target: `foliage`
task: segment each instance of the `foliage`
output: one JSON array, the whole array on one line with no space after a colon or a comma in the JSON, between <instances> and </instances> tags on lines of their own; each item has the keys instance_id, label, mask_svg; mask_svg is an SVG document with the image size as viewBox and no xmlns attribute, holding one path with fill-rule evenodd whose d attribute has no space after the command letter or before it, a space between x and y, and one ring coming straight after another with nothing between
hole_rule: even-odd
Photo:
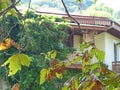
<instances>
[{"instance_id":1,"label":"foliage","mask_svg":"<svg viewBox=\"0 0 120 90\"><path fill-rule=\"evenodd\" d=\"M58 11L62 12L60 11L64 11L63 4L62 6L61 0L53 0L55 1L49 0L50 1L44 0L35 0L31 2L33 3L32 4L31 7L34 8L44 8L47 12L47 10L51 10L56 12ZM80 10L85 10L94 3L93 0L64 0L65 4L67 8L70 13L80 13ZM29 2L23 0L21 1L22 5L27 6L25 5Z\"/></svg>"},{"instance_id":2,"label":"foliage","mask_svg":"<svg viewBox=\"0 0 120 90\"><path fill-rule=\"evenodd\" d=\"M10 76L16 74L17 71L20 70L21 70L21 65L29 67L30 65L30 61L31 61L30 57L26 56L28 55L22 54L14 54L13 56L9 57L7 61L3 64L1 65L3 66L7 66L5 65L9 64L9 70L10 68L8 76Z\"/></svg>"},{"instance_id":3,"label":"foliage","mask_svg":"<svg viewBox=\"0 0 120 90\"><path fill-rule=\"evenodd\" d=\"M84 49L83 50L80 55L82 58L82 72L74 76L66 82L65 83L62 89L63 90L102 90L106 88L109 90L114 90L115 88L119 88L120 86L118 83L120 83L119 77L120 75L119 75L112 71L108 69L106 65L103 64L104 60L104 55L106 54L102 51L97 49L92 43L88 42L89 43L83 43L81 48L85 47L86 45L90 45ZM91 61L95 56L97 59L96 63L91 63ZM112 83L113 81L115 83ZM82 53L82 57L81 55ZM112 82L110 82L111 80Z\"/></svg>"},{"instance_id":4,"label":"foliage","mask_svg":"<svg viewBox=\"0 0 120 90\"><path fill-rule=\"evenodd\" d=\"M114 9L111 8L106 6L105 4L101 4L97 5L98 4L94 5L93 5L88 8L88 9L83 12L83 15L98 16L106 16L111 19L113 19L113 13Z\"/></svg>"},{"instance_id":5,"label":"foliage","mask_svg":"<svg viewBox=\"0 0 120 90\"><path fill-rule=\"evenodd\" d=\"M64 67L67 67L71 65L76 63L77 62L82 61L82 72L80 72L77 74L76 74L71 78L65 82L63 88L62 86L62 90L102 90L106 88L109 90L113 90L120 87L119 82L120 84L119 76L120 78L120 75L119 75L112 71L108 69L106 65L104 63L103 65L105 54L104 52L96 48L94 44L91 42L86 43L84 42L80 45L82 50L81 51L79 54L77 52L76 58L69 62L65 62L65 64L61 64L61 61L56 60L55 58L56 57L48 59L50 60L50 65L47 69L43 68L41 71L40 76L41 77L40 80L41 81L40 84L42 84L44 83L46 79L50 82L51 81L55 78L56 74L56 72L59 72L61 76L65 70L65 68L61 67L61 65L64 65ZM91 63L93 59L94 61L96 56L96 62L92 63ZM54 53L50 53L54 56L56 55L55 51ZM61 79L60 77L62 76L58 77ZM60 68L59 67L60 64Z\"/></svg>"},{"instance_id":6,"label":"foliage","mask_svg":"<svg viewBox=\"0 0 120 90\"><path fill-rule=\"evenodd\" d=\"M25 90L31 89L32 90L45 90L49 88L50 87L55 90L59 87L56 86L55 88L53 84L59 80L55 78L54 79L53 83L46 82L46 84L42 85L39 84L40 77L39 74L40 70L42 70L42 68L46 68L50 66L49 61L50 60L43 61L47 58L42 57L45 56L41 53L46 53L48 52L48 56L50 56L50 53L49 51L53 50L57 51L57 55L55 52L56 55L51 56L53 58L55 57L60 59L63 60L65 59L67 54L73 51L74 50L67 47L61 46L62 42L64 45L64 40L68 37L67 30L67 26L69 26L69 21L65 20L60 17L54 16L47 16L43 15L39 16L37 15L33 12L29 12L23 16L23 19L19 20L19 19L11 15L5 16L4 17L0 19L1 26L0 27L2 31L3 31L1 36L0 37L1 42L0 43L0 49L1 47L0 56L0 64L6 65L6 68L0 67L0 76L7 77L7 79L10 83L12 85L17 82L18 83L20 84L20 89ZM57 73L55 74L58 78L62 78L61 74L59 72L55 72ZM49 71L53 69L55 70L55 68L52 68L47 71ZM23 66L29 66L28 68L26 67L20 67ZM56 67L56 70L60 69L58 68L60 67ZM9 77L5 76L7 75L11 76ZM11 73L10 71L12 70L13 72ZM8 68L9 68L9 72L8 73ZM31 59L32 61L30 64ZM4 64L2 63L5 62ZM5 72L2 71L7 71ZM32 84L32 88L31 86Z\"/></svg>"},{"instance_id":7,"label":"foliage","mask_svg":"<svg viewBox=\"0 0 120 90\"><path fill-rule=\"evenodd\" d=\"M16 14L15 5L18 3L16 2L12 2L12 0L7 0L9 1L4 0L0 0L0 15L4 15L5 14L6 15L10 13L11 14L12 14L17 17L17 12Z\"/></svg>"},{"instance_id":8,"label":"foliage","mask_svg":"<svg viewBox=\"0 0 120 90\"><path fill-rule=\"evenodd\" d=\"M0 28L1 33L0 34L1 39L0 44L0 54L1 60L5 61L5 63L1 65L4 66L9 66L5 69L9 69L9 75L7 71L6 73L10 76L12 76L13 77L8 77L9 81L13 83L15 83L11 81L19 82L17 83L18 87L20 82L20 89L23 90L57 90L61 88L59 87L58 89L58 86L56 82L61 82L57 79L62 79L65 71L65 68L77 62L82 61L82 73L79 73L75 75L70 79L66 82L65 82L63 88L62 86L62 90L101 90L105 88L112 90L120 87L120 75L118 75L112 71L110 70L103 64L104 60L105 53L102 51L96 48L94 44L90 42L81 44L81 52L75 56L78 56L72 61L68 62L64 62L59 59L61 59L60 55L65 51L66 53L66 49L63 45L61 48L61 44L63 44L65 39L67 38L67 31L66 33L67 26L69 22L58 17L48 16L41 15L41 16L36 15L32 13L27 12L27 15L22 16L20 20L18 18L11 16L13 15L5 16L1 17L0 21L2 22ZM1 6L0 9L1 12L5 10L8 6L5 5L7 4L3 4L3 1L0 1ZM95 63L91 63L94 58L95 56L97 59ZM24 66L28 66L26 67L22 67L22 71L21 69L21 65ZM53 83L48 83L53 80ZM30 64L31 59L32 59L32 63ZM40 80L40 85L39 82L39 78ZM2 72L3 68L1 68ZM21 72L17 71L21 70ZM40 75L39 77L39 73L40 71ZM65 55L66 57L66 54L62 54ZM4 74L5 76L5 73L1 73ZM93 1L96 2L96 0ZM69 52L68 48L67 49Z\"/></svg>"}]
</instances>

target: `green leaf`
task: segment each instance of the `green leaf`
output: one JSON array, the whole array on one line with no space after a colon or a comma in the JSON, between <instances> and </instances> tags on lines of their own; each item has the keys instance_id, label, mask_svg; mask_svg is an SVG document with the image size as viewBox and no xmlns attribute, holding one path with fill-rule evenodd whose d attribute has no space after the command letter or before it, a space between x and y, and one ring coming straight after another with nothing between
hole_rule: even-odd
<instances>
[{"instance_id":1,"label":"green leaf","mask_svg":"<svg viewBox=\"0 0 120 90\"><path fill-rule=\"evenodd\" d=\"M17 73L17 71L21 70L21 65L29 67L30 65L31 58L28 56L24 54L14 54L13 56L9 57L7 61L2 64L2 66L7 66L5 65L9 64L8 68L9 66L9 72L8 76L9 76L13 75Z\"/></svg>"},{"instance_id":2,"label":"green leaf","mask_svg":"<svg viewBox=\"0 0 120 90\"><path fill-rule=\"evenodd\" d=\"M40 85L44 83L47 77L47 74L48 70L46 69L42 69L40 72Z\"/></svg>"},{"instance_id":3,"label":"green leaf","mask_svg":"<svg viewBox=\"0 0 120 90\"><path fill-rule=\"evenodd\" d=\"M92 48L94 49L91 49L89 55L91 59L92 59L96 52L96 48Z\"/></svg>"},{"instance_id":4,"label":"green leaf","mask_svg":"<svg viewBox=\"0 0 120 90\"><path fill-rule=\"evenodd\" d=\"M90 46L86 43L82 43L81 45L80 43L80 48L82 52L87 48Z\"/></svg>"},{"instance_id":5,"label":"green leaf","mask_svg":"<svg viewBox=\"0 0 120 90\"><path fill-rule=\"evenodd\" d=\"M100 68L100 63L96 62L98 63L95 63L89 66L89 69L93 71L94 70L98 68Z\"/></svg>"},{"instance_id":6,"label":"green leaf","mask_svg":"<svg viewBox=\"0 0 120 90\"><path fill-rule=\"evenodd\" d=\"M8 0L9 1L4 0L0 0L0 11L4 10L6 8L10 5L10 1Z\"/></svg>"},{"instance_id":7,"label":"green leaf","mask_svg":"<svg viewBox=\"0 0 120 90\"><path fill-rule=\"evenodd\" d=\"M95 55L97 59L101 62L104 62L105 56L105 52L101 50L96 50L96 51Z\"/></svg>"}]
</instances>

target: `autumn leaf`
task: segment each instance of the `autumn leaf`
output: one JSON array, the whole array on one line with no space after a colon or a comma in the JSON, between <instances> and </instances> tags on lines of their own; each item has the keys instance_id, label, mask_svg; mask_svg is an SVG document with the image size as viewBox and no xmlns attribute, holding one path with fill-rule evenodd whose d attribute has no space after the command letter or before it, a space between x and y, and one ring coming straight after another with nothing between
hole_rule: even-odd
<instances>
[{"instance_id":1,"label":"autumn leaf","mask_svg":"<svg viewBox=\"0 0 120 90\"><path fill-rule=\"evenodd\" d=\"M21 65L29 67L31 59L28 55L24 54L14 54L13 56L9 57L7 61L2 64L2 66L5 66L9 64L8 68L9 66L9 72L8 76L9 76L13 75L17 73L17 71L21 70Z\"/></svg>"},{"instance_id":2,"label":"autumn leaf","mask_svg":"<svg viewBox=\"0 0 120 90\"><path fill-rule=\"evenodd\" d=\"M8 38L4 41L6 42L4 43L0 41L0 50L4 50L10 48L12 46L13 46L18 49L19 49L19 45L18 44L14 42L15 41L10 38Z\"/></svg>"},{"instance_id":3,"label":"autumn leaf","mask_svg":"<svg viewBox=\"0 0 120 90\"><path fill-rule=\"evenodd\" d=\"M94 89L92 89L94 87L95 84L95 82L90 81L88 82L89 83L88 86L86 88L84 88L84 90L94 90ZM95 90L97 90L95 89Z\"/></svg>"},{"instance_id":4,"label":"autumn leaf","mask_svg":"<svg viewBox=\"0 0 120 90\"><path fill-rule=\"evenodd\" d=\"M20 86L19 83L17 83L12 86L12 90L20 90Z\"/></svg>"},{"instance_id":5,"label":"autumn leaf","mask_svg":"<svg viewBox=\"0 0 120 90\"><path fill-rule=\"evenodd\" d=\"M60 74L61 73L63 73L65 69L65 65L64 64L60 64L60 66L55 67L54 71Z\"/></svg>"},{"instance_id":6,"label":"autumn leaf","mask_svg":"<svg viewBox=\"0 0 120 90\"><path fill-rule=\"evenodd\" d=\"M83 60L84 58L85 62L87 62L91 59L90 58L88 51L85 51L84 55L83 56Z\"/></svg>"},{"instance_id":7,"label":"autumn leaf","mask_svg":"<svg viewBox=\"0 0 120 90\"><path fill-rule=\"evenodd\" d=\"M62 79L63 75L62 77L63 71L64 73L65 65L63 64L59 64L54 67L51 67L46 69L42 69L40 72L40 84L43 84L44 83L46 79L50 82L51 81L55 78L55 76L60 79Z\"/></svg>"},{"instance_id":8,"label":"autumn leaf","mask_svg":"<svg viewBox=\"0 0 120 90\"><path fill-rule=\"evenodd\" d=\"M49 73L47 75L47 79L49 82L53 80L55 76L55 72L56 73L54 69L52 68L47 69L49 70Z\"/></svg>"},{"instance_id":9,"label":"autumn leaf","mask_svg":"<svg viewBox=\"0 0 120 90\"><path fill-rule=\"evenodd\" d=\"M53 67L57 66L58 62L59 64L58 60L54 59L56 60L52 60L51 63L52 68Z\"/></svg>"},{"instance_id":10,"label":"autumn leaf","mask_svg":"<svg viewBox=\"0 0 120 90\"><path fill-rule=\"evenodd\" d=\"M104 84L99 81L99 80L95 80L93 83L95 84L93 85L92 89L89 90L104 90L102 89L103 85Z\"/></svg>"},{"instance_id":11,"label":"autumn leaf","mask_svg":"<svg viewBox=\"0 0 120 90\"><path fill-rule=\"evenodd\" d=\"M102 65L101 66L101 71L104 76L109 77L113 77L117 74L116 73L110 70L106 67Z\"/></svg>"},{"instance_id":12,"label":"autumn leaf","mask_svg":"<svg viewBox=\"0 0 120 90\"><path fill-rule=\"evenodd\" d=\"M0 50L4 50L10 48L11 46L11 40L12 39L8 38L4 41L6 42L4 43L0 41Z\"/></svg>"},{"instance_id":13,"label":"autumn leaf","mask_svg":"<svg viewBox=\"0 0 120 90\"><path fill-rule=\"evenodd\" d=\"M46 69L42 69L40 72L40 85L44 83L47 77L47 74L48 70Z\"/></svg>"}]
</instances>

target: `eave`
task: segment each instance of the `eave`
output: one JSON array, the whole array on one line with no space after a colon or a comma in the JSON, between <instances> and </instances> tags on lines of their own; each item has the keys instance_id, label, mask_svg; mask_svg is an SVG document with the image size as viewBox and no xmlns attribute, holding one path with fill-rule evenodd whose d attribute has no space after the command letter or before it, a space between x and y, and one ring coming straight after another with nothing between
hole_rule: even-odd
<instances>
[{"instance_id":1,"label":"eave","mask_svg":"<svg viewBox=\"0 0 120 90\"><path fill-rule=\"evenodd\" d=\"M71 26L73 26L74 30L81 30L79 29L87 30L91 30L101 32L107 32L111 34L120 39L120 25L118 23L114 22L111 20L105 17L90 16L76 15L72 15L74 14L70 15L75 19L76 19L77 22L80 23L80 29L78 26L75 21L71 18L66 15L68 14L63 13L65 14L61 13L57 13L49 12L44 12L37 10L35 11L39 14L54 15L62 16L64 18L70 20L71 24L70 22Z\"/></svg>"}]
</instances>

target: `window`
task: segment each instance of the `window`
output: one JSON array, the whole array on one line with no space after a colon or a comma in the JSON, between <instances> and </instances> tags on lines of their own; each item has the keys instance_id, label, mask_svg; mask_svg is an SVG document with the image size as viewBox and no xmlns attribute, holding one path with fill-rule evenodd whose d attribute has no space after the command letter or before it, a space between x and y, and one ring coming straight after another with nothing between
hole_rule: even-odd
<instances>
[{"instance_id":1,"label":"window","mask_svg":"<svg viewBox=\"0 0 120 90\"><path fill-rule=\"evenodd\" d=\"M119 61L120 59L120 48L119 44L115 43L114 44L114 61Z\"/></svg>"},{"instance_id":2,"label":"window","mask_svg":"<svg viewBox=\"0 0 120 90\"><path fill-rule=\"evenodd\" d=\"M117 46L114 42L114 60L117 61Z\"/></svg>"}]
</instances>

